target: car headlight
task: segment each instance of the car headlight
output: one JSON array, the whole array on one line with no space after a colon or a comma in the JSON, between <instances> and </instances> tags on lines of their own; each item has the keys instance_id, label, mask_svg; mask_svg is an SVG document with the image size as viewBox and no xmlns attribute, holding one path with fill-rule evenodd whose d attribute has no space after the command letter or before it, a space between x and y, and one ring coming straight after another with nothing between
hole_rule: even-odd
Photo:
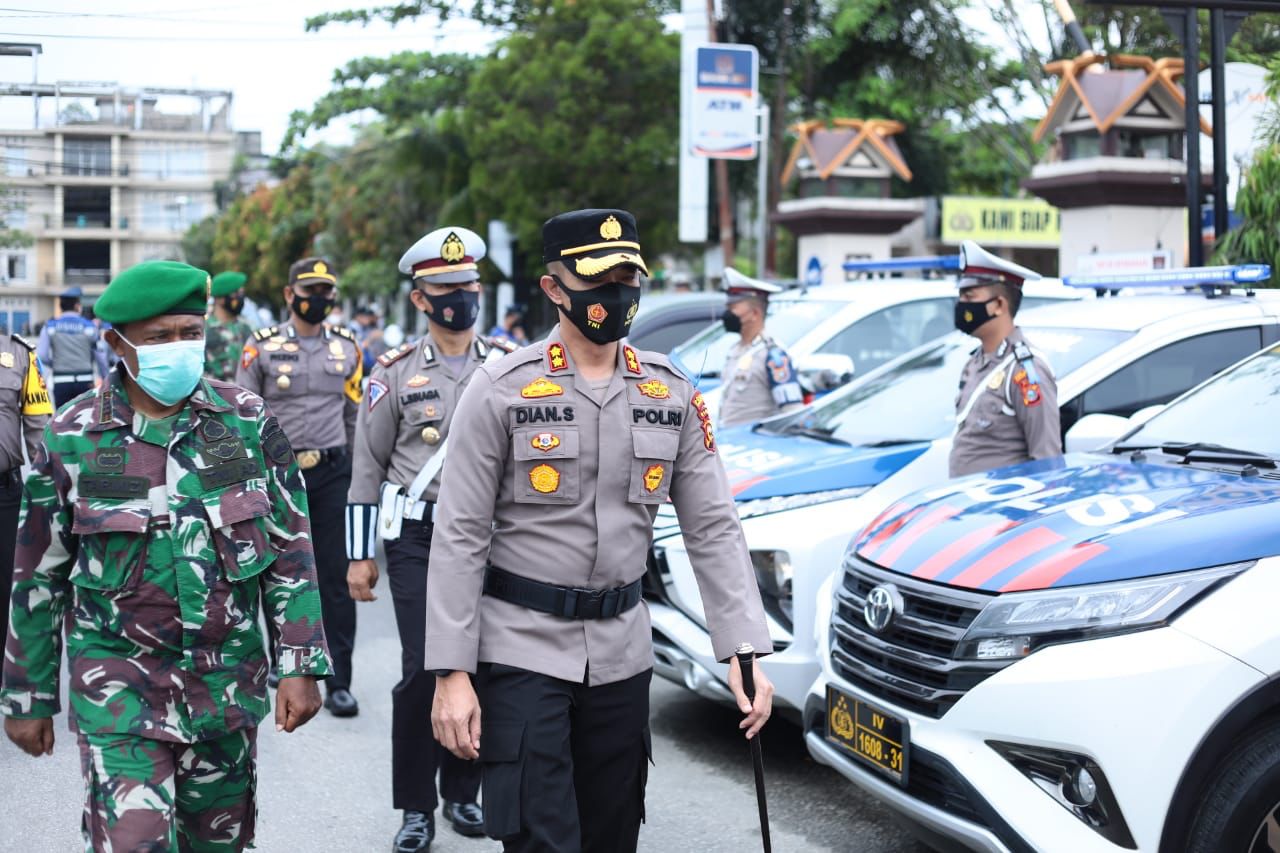
<instances>
[{"instance_id":1,"label":"car headlight","mask_svg":"<svg viewBox=\"0 0 1280 853\"><path fill-rule=\"evenodd\" d=\"M744 519L819 504L858 497L869 490L870 486L857 487L781 496L742 501L737 504L740 519Z\"/></svg>"},{"instance_id":2,"label":"car headlight","mask_svg":"<svg viewBox=\"0 0 1280 853\"><path fill-rule=\"evenodd\" d=\"M762 602L766 610L790 631L793 627L793 580L794 572L789 552L780 550L750 550L750 556L760 589Z\"/></svg>"},{"instance_id":3,"label":"car headlight","mask_svg":"<svg viewBox=\"0 0 1280 853\"><path fill-rule=\"evenodd\" d=\"M986 606L970 626L959 646L958 658L990 660L1024 657L1042 646L1159 627L1167 624L1177 613L1209 591L1254 565L1251 561L1188 572L1105 584L1005 594L995 598Z\"/></svg>"}]
</instances>

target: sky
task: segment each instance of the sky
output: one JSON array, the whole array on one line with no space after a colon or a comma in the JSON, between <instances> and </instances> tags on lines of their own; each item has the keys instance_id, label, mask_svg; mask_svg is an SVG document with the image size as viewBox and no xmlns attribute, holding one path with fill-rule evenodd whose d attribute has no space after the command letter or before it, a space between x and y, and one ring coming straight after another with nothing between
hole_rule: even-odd
<instances>
[{"instance_id":1,"label":"sky","mask_svg":"<svg viewBox=\"0 0 1280 853\"><path fill-rule=\"evenodd\" d=\"M235 130L261 130L265 153L276 153L292 110L307 108L330 89L333 71L355 58L410 50L485 52L497 37L470 19L457 19L442 27L433 21L404 22L394 29L384 25L333 25L317 33L305 33L304 19L323 12L375 5L374 0L227 0L224 4L196 0L8 0L15 6L0 6L0 42L38 42L44 49L38 60L38 81L110 81L126 87L155 86L233 89L232 123ZM0 98L0 126L26 128L34 122L27 98ZM32 63L28 57L0 56L0 83L32 81ZM327 141L344 142L351 136L344 123L321 134Z\"/></svg>"}]
</instances>

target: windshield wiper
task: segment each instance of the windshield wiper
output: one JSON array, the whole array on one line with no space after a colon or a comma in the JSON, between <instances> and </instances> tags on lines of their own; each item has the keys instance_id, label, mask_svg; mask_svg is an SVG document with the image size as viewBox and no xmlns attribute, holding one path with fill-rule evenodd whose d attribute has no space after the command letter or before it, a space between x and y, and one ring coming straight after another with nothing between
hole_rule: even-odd
<instances>
[{"instance_id":1,"label":"windshield wiper","mask_svg":"<svg viewBox=\"0 0 1280 853\"><path fill-rule=\"evenodd\" d=\"M876 448L890 447L904 445L922 443L928 443L931 439L913 438L904 438L900 439L884 439L868 442L863 442L861 446Z\"/></svg>"},{"instance_id":2,"label":"windshield wiper","mask_svg":"<svg viewBox=\"0 0 1280 853\"><path fill-rule=\"evenodd\" d=\"M1268 454L1242 449L1227 447L1219 444L1204 442L1185 442L1183 443L1165 443L1158 446L1161 451L1170 455L1181 456L1189 462L1193 459L1229 463L1252 464L1256 466L1273 468L1277 467L1276 460Z\"/></svg>"},{"instance_id":3,"label":"windshield wiper","mask_svg":"<svg viewBox=\"0 0 1280 853\"><path fill-rule=\"evenodd\" d=\"M798 435L841 446L851 446L849 442L831 435L835 429L809 426L802 424L793 424L780 431L786 435Z\"/></svg>"}]
</instances>

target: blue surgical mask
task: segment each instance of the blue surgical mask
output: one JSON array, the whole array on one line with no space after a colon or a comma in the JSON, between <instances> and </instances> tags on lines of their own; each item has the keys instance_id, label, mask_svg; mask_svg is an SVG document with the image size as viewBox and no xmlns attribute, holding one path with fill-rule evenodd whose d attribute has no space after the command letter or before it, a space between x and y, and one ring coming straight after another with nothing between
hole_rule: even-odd
<instances>
[{"instance_id":1,"label":"blue surgical mask","mask_svg":"<svg viewBox=\"0 0 1280 853\"><path fill-rule=\"evenodd\" d=\"M138 363L138 374L130 373L144 392L163 405L170 406L182 401L194 391L202 374L205 360L205 343L203 339L142 346L135 346L121 334L120 338L136 352Z\"/></svg>"}]
</instances>

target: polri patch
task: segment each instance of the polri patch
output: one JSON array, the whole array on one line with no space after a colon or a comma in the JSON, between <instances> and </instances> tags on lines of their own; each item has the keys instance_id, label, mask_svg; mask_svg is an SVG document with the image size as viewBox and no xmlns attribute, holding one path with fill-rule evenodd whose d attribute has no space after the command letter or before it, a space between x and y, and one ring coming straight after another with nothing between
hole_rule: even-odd
<instances>
[{"instance_id":1,"label":"polri patch","mask_svg":"<svg viewBox=\"0 0 1280 853\"><path fill-rule=\"evenodd\" d=\"M378 403L388 395L389 388L385 383L378 379L371 379L367 390L368 408L371 413Z\"/></svg>"}]
</instances>

